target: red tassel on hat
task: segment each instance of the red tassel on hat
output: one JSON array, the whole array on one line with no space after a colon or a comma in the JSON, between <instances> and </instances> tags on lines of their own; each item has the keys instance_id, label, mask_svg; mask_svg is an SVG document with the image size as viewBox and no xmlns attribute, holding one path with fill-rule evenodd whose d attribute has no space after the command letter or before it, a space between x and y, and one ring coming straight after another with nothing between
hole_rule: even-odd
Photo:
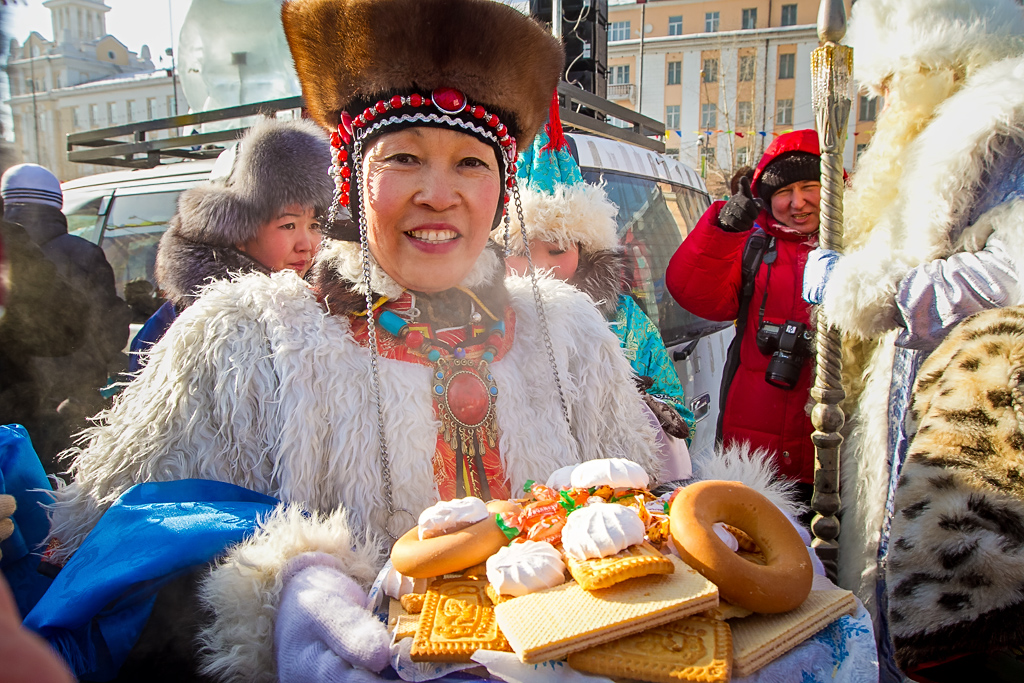
<instances>
[{"instance_id":1,"label":"red tassel on hat","mask_svg":"<svg viewBox=\"0 0 1024 683\"><path fill-rule=\"evenodd\" d=\"M546 125L546 130L549 136L549 142L541 148L542 150L549 151L556 151L565 148L567 145L559 115L559 108L560 104L557 89L553 95L549 111L549 119Z\"/></svg>"}]
</instances>

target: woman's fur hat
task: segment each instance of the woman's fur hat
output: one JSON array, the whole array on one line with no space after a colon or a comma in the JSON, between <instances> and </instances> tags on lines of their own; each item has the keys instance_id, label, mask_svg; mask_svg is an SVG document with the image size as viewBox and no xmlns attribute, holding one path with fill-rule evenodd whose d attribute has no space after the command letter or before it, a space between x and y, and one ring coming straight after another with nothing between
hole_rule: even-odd
<instances>
[{"instance_id":1,"label":"woman's fur hat","mask_svg":"<svg viewBox=\"0 0 1024 683\"><path fill-rule=\"evenodd\" d=\"M284 121L269 118L256 122L239 141L230 171L225 180L212 181L184 192L178 200L175 230L179 236L195 243L219 247L232 247L255 238L260 226L277 217L283 207L295 204L314 208L317 215L322 215L331 204L333 183L328 173L331 165L330 146L326 135L313 122L300 120Z\"/></svg>"},{"instance_id":2,"label":"woman's fur hat","mask_svg":"<svg viewBox=\"0 0 1024 683\"><path fill-rule=\"evenodd\" d=\"M1024 12L1016 0L859 0L853 7L848 43L854 48L854 77L860 85L876 95L881 95L885 81L896 74L927 69L951 68L963 76L993 61L1024 51Z\"/></svg>"},{"instance_id":3,"label":"woman's fur hat","mask_svg":"<svg viewBox=\"0 0 1024 683\"><path fill-rule=\"evenodd\" d=\"M443 87L461 90L471 103L482 105L500 116L521 148L526 146L546 119L548 105L564 64L564 53L558 42L534 20L495 0L290 0L282 6L282 20L308 109L315 120L327 130L337 129L342 111L353 113L391 94L428 93Z\"/></svg>"}]
</instances>

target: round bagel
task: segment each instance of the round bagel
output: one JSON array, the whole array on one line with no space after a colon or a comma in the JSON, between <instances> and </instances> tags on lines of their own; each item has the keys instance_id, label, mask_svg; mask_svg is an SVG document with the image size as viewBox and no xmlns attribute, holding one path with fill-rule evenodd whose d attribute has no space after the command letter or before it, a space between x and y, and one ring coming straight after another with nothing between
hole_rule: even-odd
<instances>
[{"instance_id":1,"label":"round bagel","mask_svg":"<svg viewBox=\"0 0 1024 683\"><path fill-rule=\"evenodd\" d=\"M670 510L670 533L683 560L718 586L722 599L755 612L776 613L789 611L801 605L810 593L813 577L813 571L807 549L798 533L784 514L763 495L738 482L720 481L703 481L687 486L676 495ZM728 548L711 528L716 522L723 522L747 533L756 543L766 558L766 567L747 561Z\"/></svg>"},{"instance_id":2,"label":"round bagel","mask_svg":"<svg viewBox=\"0 0 1024 683\"><path fill-rule=\"evenodd\" d=\"M431 538L419 540L418 527L414 527L396 541L391 552L391 559L394 569L401 574L413 578L430 578L464 570L484 562L501 548L509 543L509 539L495 521L496 515L503 512L514 512L520 509L517 504L507 501L492 501L487 504L490 515L485 519L460 530Z\"/></svg>"}]
</instances>

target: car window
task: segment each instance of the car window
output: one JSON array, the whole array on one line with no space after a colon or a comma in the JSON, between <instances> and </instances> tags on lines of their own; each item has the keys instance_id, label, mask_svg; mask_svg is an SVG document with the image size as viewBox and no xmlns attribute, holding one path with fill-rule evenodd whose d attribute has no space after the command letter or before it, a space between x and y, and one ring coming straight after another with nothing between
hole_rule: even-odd
<instances>
[{"instance_id":1,"label":"car window","mask_svg":"<svg viewBox=\"0 0 1024 683\"><path fill-rule=\"evenodd\" d=\"M124 296L125 284L134 280L143 279L156 286L154 274L157 245L175 211L180 191L130 195L115 195L111 204L101 243L106 256L114 271L118 294Z\"/></svg>"},{"instance_id":2,"label":"car window","mask_svg":"<svg viewBox=\"0 0 1024 683\"><path fill-rule=\"evenodd\" d=\"M591 183L603 183L610 199L617 207L618 236L625 249L630 270L627 275L633 297L658 326L666 344L670 346L702 335L721 328L721 324L705 320L682 309L665 289L665 273L669 260L711 202L705 194L685 186L613 172L583 169L584 180Z\"/></svg>"},{"instance_id":3,"label":"car window","mask_svg":"<svg viewBox=\"0 0 1024 683\"><path fill-rule=\"evenodd\" d=\"M98 213L105 197L110 192L104 193L93 190L76 192L72 191L65 192L63 210L68 222L68 233L86 239L95 243L101 228Z\"/></svg>"}]
</instances>

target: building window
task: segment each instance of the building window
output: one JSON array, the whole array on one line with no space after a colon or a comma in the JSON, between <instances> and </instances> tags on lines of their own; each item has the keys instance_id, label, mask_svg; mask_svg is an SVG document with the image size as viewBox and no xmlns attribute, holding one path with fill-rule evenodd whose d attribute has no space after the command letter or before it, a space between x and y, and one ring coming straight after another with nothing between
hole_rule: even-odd
<instances>
[{"instance_id":1,"label":"building window","mask_svg":"<svg viewBox=\"0 0 1024 683\"><path fill-rule=\"evenodd\" d=\"M666 108L666 126L667 130L678 130L680 127L680 105L668 105Z\"/></svg>"},{"instance_id":2,"label":"building window","mask_svg":"<svg viewBox=\"0 0 1024 683\"><path fill-rule=\"evenodd\" d=\"M111 126L115 125L116 120L115 113L115 103L111 102L107 102L107 125Z\"/></svg>"},{"instance_id":3,"label":"building window","mask_svg":"<svg viewBox=\"0 0 1024 683\"><path fill-rule=\"evenodd\" d=\"M667 85L679 85L681 82L681 61L673 61L668 63L667 78Z\"/></svg>"},{"instance_id":4,"label":"building window","mask_svg":"<svg viewBox=\"0 0 1024 683\"><path fill-rule=\"evenodd\" d=\"M793 99L777 99L776 114L776 125L792 125L793 103Z\"/></svg>"},{"instance_id":5,"label":"building window","mask_svg":"<svg viewBox=\"0 0 1024 683\"><path fill-rule=\"evenodd\" d=\"M779 54L779 70L778 79L794 79L795 63L795 53Z\"/></svg>"},{"instance_id":6,"label":"building window","mask_svg":"<svg viewBox=\"0 0 1024 683\"><path fill-rule=\"evenodd\" d=\"M683 34L682 23L682 16L670 16L668 20L668 36L678 36Z\"/></svg>"},{"instance_id":7,"label":"building window","mask_svg":"<svg viewBox=\"0 0 1024 683\"><path fill-rule=\"evenodd\" d=\"M116 56L114 52L112 51L108 51L107 55L110 60L115 60Z\"/></svg>"},{"instance_id":8,"label":"building window","mask_svg":"<svg viewBox=\"0 0 1024 683\"><path fill-rule=\"evenodd\" d=\"M739 68L738 81L745 82L753 81L755 77L755 58L752 54L745 56L740 56L739 61Z\"/></svg>"},{"instance_id":9,"label":"building window","mask_svg":"<svg viewBox=\"0 0 1024 683\"><path fill-rule=\"evenodd\" d=\"M742 29L749 30L757 28L757 8L742 9Z\"/></svg>"},{"instance_id":10,"label":"building window","mask_svg":"<svg viewBox=\"0 0 1024 683\"><path fill-rule=\"evenodd\" d=\"M790 4L788 5L783 5L781 9L781 26L792 26L797 24L797 4Z\"/></svg>"},{"instance_id":11,"label":"building window","mask_svg":"<svg viewBox=\"0 0 1024 683\"><path fill-rule=\"evenodd\" d=\"M608 34L608 38L609 42L628 40L631 36L631 21L621 21L619 22L611 22Z\"/></svg>"},{"instance_id":12,"label":"building window","mask_svg":"<svg viewBox=\"0 0 1024 683\"><path fill-rule=\"evenodd\" d=\"M98 127L100 114L99 111L99 104L89 104L89 124L90 128L94 128Z\"/></svg>"},{"instance_id":13,"label":"building window","mask_svg":"<svg viewBox=\"0 0 1024 683\"><path fill-rule=\"evenodd\" d=\"M717 32L719 29L719 18L720 14L717 10L713 12L707 12L705 15L705 32Z\"/></svg>"},{"instance_id":14,"label":"building window","mask_svg":"<svg viewBox=\"0 0 1024 683\"><path fill-rule=\"evenodd\" d=\"M126 119L129 124L135 121L134 110L134 100L126 100Z\"/></svg>"},{"instance_id":15,"label":"building window","mask_svg":"<svg viewBox=\"0 0 1024 683\"><path fill-rule=\"evenodd\" d=\"M154 96L150 98L147 98L146 103L147 120L151 120L156 118L157 100Z\"/></svg>"},{"instance_id":16,"label":"building window","mask_svg":"<svg viewBox=\"0 0 1024 683\"><path fill-rule=\"evenodd\" d=\"M745 146L737 149L736 156L737 164L740 166L745 166L749 164L749 148Z\"/></svg>"},{"instance_id":17,"label":"building window","mask_svg":"<svg viewBox=\"0 0 1024 683\"><path fill-rule=\"evenodd\" d=\"M81 127L81 123L78 108L74 106L71 111L72 126L73 130L79 130Z\"/></svg>"},{"instance_id":18,"label":"building window","mask_svg":"<svg viewBox=\"0 0 1024 683\"><path fill-rule=\"evenodd\" d=\"M738 126L745 127L751 126L753 122L753 113L752 102L744 101L737 104L737 113L736 122Z\"/></svg>"},{"instance_id":19,"label":"building window","mask_svg":"<svg viewBox=\"0 0 1024 683\"><path fill-rule=\"evenodd\" d=\"M630 65L618 65L611 67L612 79L611 84L615 85L628 84L630 83Z\"/></svg>"},{"instance_id":20,"label":"building window","mask_svg":"<svg viewBox=\"0 0 1024 683\"><path fill-rule=\"evenodd\" d=\"M876 121L877 109L878 99L863 95L859 99L859 121L867 122Z\"/></svg>"},{"instance_id":21,"label":"building window","mask_svg":"<svg viewBox=\"0 0 1024 683\"><path fill-rule=\"evenodd\" d=\"M702 78L705 83L716 83L718 80L718 68L719 60L716 58L707 58L703 60L702 73Z\"/></svg>"},{"instance_id":22,"label":"building window","mask_svg":"<svg viewBox=\"0 0 1024 683\"><path fill-rule=\"evenodd\" d=\"M703 103L701 106L701 127L705 130L715 129L717 126L717 105L713 103Z\"/></svg>"}]
</instances>

